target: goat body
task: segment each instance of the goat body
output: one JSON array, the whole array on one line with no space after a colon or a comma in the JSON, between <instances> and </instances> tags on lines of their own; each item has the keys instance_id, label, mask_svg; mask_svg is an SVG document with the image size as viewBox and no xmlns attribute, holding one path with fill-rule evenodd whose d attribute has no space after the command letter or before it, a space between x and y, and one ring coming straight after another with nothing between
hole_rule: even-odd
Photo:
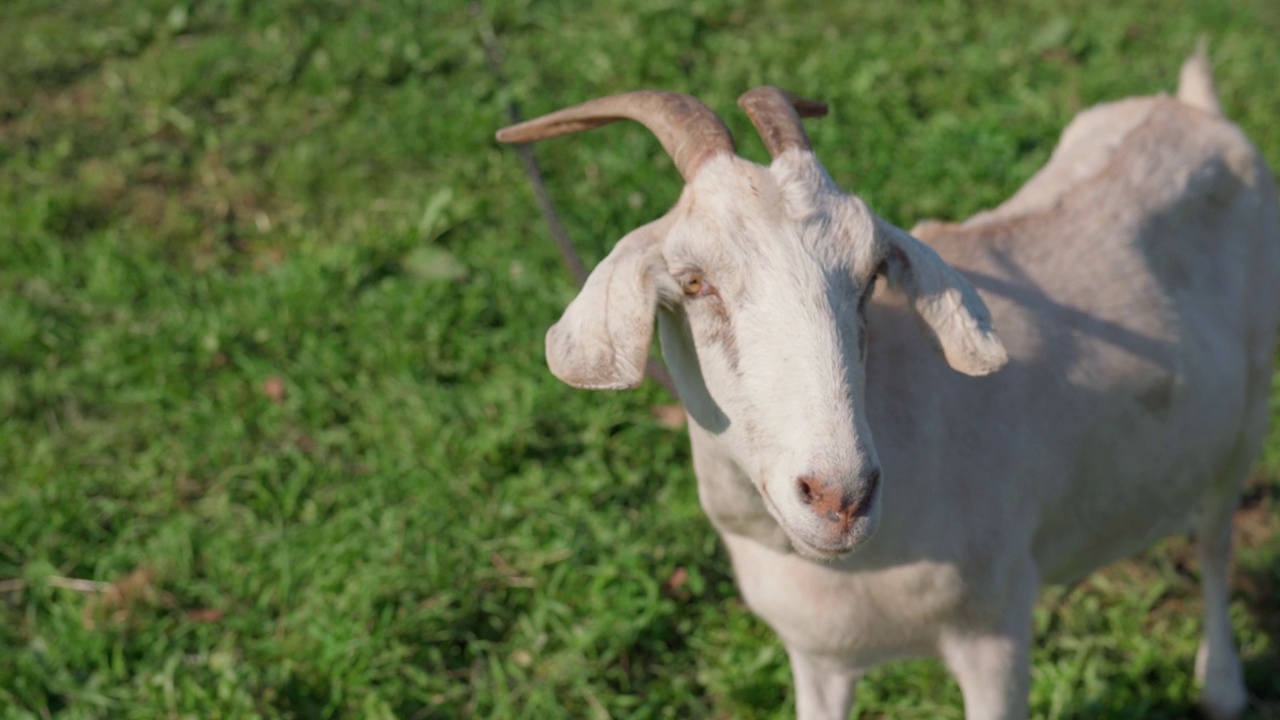
<instances>
[{"instance_id":1,"label":"goat body","mask_svg":"<svg viewBox=\"0 0 1280 720\"><path fill-rule=\"evenodd\" d=\"M959 682L970 720L1026 717L1033 607L1041 584L1072 582L1171 533L1196 530L1207 618L1196 665L1205 710L1216 719L1237 717L1247 700L1227 614L1231 521L1242 483L1263 442L1280 304L1280 216L1272 173L1240 130L1221 116L1204 54L1185 64L1178 96L1126 99L1084 111L1067 129L1049 164L1007 202L962 224L922 223L908 234L890 225L834 185L814 156L790 107L744 103L775 158L766 169L719 147L681 167L689 182L674 210L619 242L548 337L548 357L557 376L585 388L636 384L656 313L665 356L687 409L701 503L728 546L743 598L781 636L791 658L800 718L846 718L858 677L881 661L908 656L940 656ZM812 107L773 92L802 111Z\"/></svg>"}]
</instances>

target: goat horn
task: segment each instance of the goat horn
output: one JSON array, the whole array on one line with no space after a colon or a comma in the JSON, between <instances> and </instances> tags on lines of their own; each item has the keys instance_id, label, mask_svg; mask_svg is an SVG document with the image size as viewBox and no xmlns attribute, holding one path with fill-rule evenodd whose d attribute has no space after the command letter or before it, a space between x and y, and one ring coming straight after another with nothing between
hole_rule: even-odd
<instances>
[{"instance_id":1,"label":"goat horn","mask_svg":"<svg viewBox=\"0 0 1280 720\"><path fill-rule=\"evenodd\" d=\"M686 181L692 180L707 160L722 153L735 153L735 147L729 130L713 111L696 98L680 93L657 91L635 91L596 99L502 129L495 135L501 143L525 143L591 129L623 119L630 119L641 123L656 136Z\"/></svg>"},{"instance_id":2,"label":"goat horn","mask_svg":"<svg viewBox=\"0 0 1280 720\"><path fill-rule=\"evenodd\" d=\"M738 104L748 115L773 159L788 150L797 149L812 152L812 147L801 123L801 118L825 116L828 109L825 103L800 97L779 88L770 86L761 86L744 93L738 100Z\"/></svg>"}]
</instances>

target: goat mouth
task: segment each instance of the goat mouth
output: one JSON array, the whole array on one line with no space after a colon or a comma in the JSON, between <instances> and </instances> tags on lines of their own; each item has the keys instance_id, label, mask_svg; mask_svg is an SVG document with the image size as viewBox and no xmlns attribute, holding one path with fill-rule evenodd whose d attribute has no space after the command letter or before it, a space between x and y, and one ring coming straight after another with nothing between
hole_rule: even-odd
<instances>
[{"instance_id":1,"label":"goat mouth","mask_svg":"<svg viewBox=\"0 0 1280 720\"><path fill-rule=\"evenodd\" d=\"M871 486L853 509L851 521L838 535L818 538L804 533L787 531L793 547L797 553L816 561L829 562L840 560L850 555L867 542L874 534L878 524L876 517L880 497L880 482L878 476L871 481Z\"/></svg>"},{"instance_id":2,"label":"goat mouth","mask_svg":"<svg viewBox=\"0 0 1280 720\"><path fill-rule=\"evenodd\" d=\"M794 537L791 539L793 546L800 555L822 561L834 561L848 556L856 548L856 543L843 544L834 548L821 547Z\"/></svg>"},{"instance_id":3,"label":"goat mouth","mask_svg":"<svg viewBox=\"0 0 1280 720\"><path fill-rule=\"evenodd\" d=\"M802 554L819 559L832 560L843 558L853 553L873 535L875 530L874 521L869 519L866 515L861 515L855 525L835 540L819 541L797 535L791 537L793 545Z\"/></svg>"},{"instance_id":4,"label":"goat mouth","mask_svg":"<svg viewBox=\"0 0 1280 720\"><path fill-rule=\"evenodd\" d=\"M766 483L761 483L759 487L767 509L783 529L797 554L818 561L836 561L848 556L864 543L874 534L875 522L871 518L878 504L880 485L877 478L856 509L854 525L842 534L836 542L817 542L791 530L770 494Z\"/></svg>"},{"instance_id":5,"label":"goat mouth","mask_svg":"<svg viewBox=\"0 0 1280 720\"><path fill-rule=\"evenodd\" d=\"M875 535L876 523L875 519L865 516L860 517L856 525L834 542L815 542L798 534L788 534L794 548L800 554L816 560L831 561L843 559L854 553Z\"/></svg>"}]
</instances>

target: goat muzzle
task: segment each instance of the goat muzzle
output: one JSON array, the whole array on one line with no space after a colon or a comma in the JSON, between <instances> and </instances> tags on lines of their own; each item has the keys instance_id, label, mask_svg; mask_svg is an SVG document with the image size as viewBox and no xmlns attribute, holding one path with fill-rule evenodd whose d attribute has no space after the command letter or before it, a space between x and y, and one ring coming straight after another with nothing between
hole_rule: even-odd
<instances>
[{"instance_id":1,"label":"goat muzzle","mask_svg":"<svg viewBox=\"0 0 1280 720\"><path fill-rule=\"evenodd\" d=\"M825 530L824 534L831 538L833 545L840 545L845 537L849 534L857 520L869 514L875 501L880 479L880 472L878 468L867 473L851 487L848 483L825 480L815 475L804 475L796 478L796 492L802 504L811 509Z\"/></svg>"}]
</instances>

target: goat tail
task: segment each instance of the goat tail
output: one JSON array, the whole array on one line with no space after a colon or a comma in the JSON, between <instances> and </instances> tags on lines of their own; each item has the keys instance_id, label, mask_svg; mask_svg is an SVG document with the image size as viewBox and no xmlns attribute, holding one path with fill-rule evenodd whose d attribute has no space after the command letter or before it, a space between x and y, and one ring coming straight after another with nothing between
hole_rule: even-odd
<instances>
[{"instance_id":1,"label":"goat tail","mask_svg":"<svg viewBox=\"0 0 1280 720\"><path fill-rule=\"evenodd\" d=\"M1219 116L1224 115L1216 90L1207 50L1207 38L1202 35L1199 39L1195 50L1182 65L1177 92L1177 99L1188 105Z\"/></svg>"}]
</instances>

